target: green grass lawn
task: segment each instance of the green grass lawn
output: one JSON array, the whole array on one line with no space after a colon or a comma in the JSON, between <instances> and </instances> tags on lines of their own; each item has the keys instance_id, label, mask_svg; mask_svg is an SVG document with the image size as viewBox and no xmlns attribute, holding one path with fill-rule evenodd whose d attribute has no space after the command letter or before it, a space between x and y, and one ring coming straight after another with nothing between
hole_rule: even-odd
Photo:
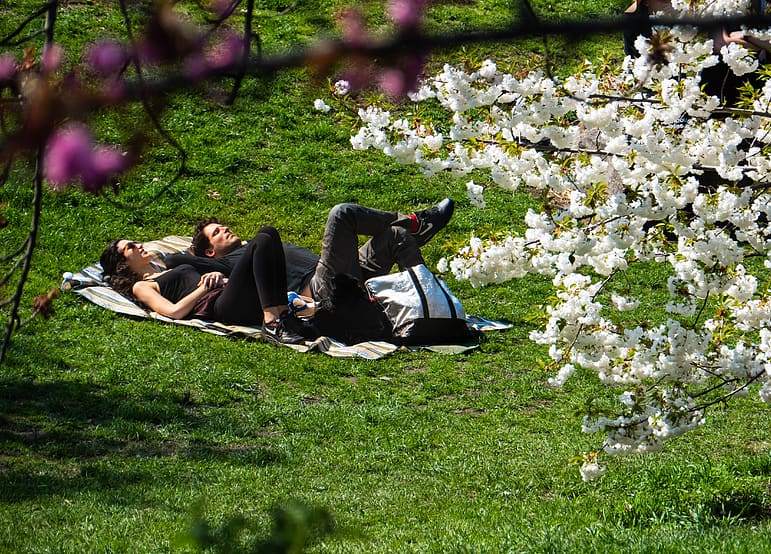
<instances>
[{"instance_id":1,"label":"green grass lawn","mask_svg":"<svg viewBox=\"0 0 771 554\"><path fill-rule=\"evenodd\" d=\"M556 390L546 386L545 352L527 339L533 317L549 292L549 281L531 277L475 291L464 283L452 283L470 313L513 321L514 330L489 336L480 349L462 357L403 352L380 361L337 360L321 355L302 355L263 343L224 339L183 328L122 318L67 294L58 300L52 320L37 320L17 334L0 375L0 550L9 552L164 551L178 548L198 506L213 526L239 514L254 522L251 535L268 533L271 506L293 500L330 509L341 532L314 544L316 551L767 552L771 550L771 417L754 392L725 412L711 411L707 426L669 443L662 454L616 460L599 484L582 484L571 457L599 446L601 438L580 433L581 414L587 400L607 393L587 374ZM350 149L351 119L339 114L321 115L312 110L313 99L328 94L303 71L291 71L266 82L247 80L236 106L226 109L196 93L174 97L163 121L189 152L191 172L146 209L132 210L74 191L45 194L41 236L24 304L59 283L62 271L76 270L94 261L110 238L125 237L139 240L189 232L196 219L219 216L246 238L262 224L275 224L285 239L317 250L327 211L337 203L351 201L388 209L422 208L450 194L459 202L450 226L424 249L430 266L465 242L470 234L521 228L523 214L538 203L526 195L490 191L484 212L471 207L464 193L464 181L444 175L429 179L378 154ZM293 3L273 0L257 3L265 51L276 51L333 31L338 0ZM58 22L59 36L70 53L97 37L120 36L119 16L108 0L65 3ZM121 202L136 203L152 196L177 170L175 152L156 137L142 164L122 181ZM508 1L445 2L431 7L429 26L435 30L502 24L511 17ZM3 253L22 241L28 227L31 193L29 168L20 165L0 192L0 211L11 224L0 232ZM537 42L476 46L435 56L432 65L493 57L505 67L534 68L542 59ZM621 59L620 37L600 37L568 48L553 40L557 62L569 65L600 56ZM551 17L604 15L622 10L623 1L539 1L534 4ZM116 140L137 121L137 110L96 122L102 138ZM0 31L12 28L37 2L0 3ZM648 304L654 307L663 290L653 268L631 273L636 286L651 288ZM380 3L363 5L375 25L385 25Z\"/></svg>"}]
</instances>

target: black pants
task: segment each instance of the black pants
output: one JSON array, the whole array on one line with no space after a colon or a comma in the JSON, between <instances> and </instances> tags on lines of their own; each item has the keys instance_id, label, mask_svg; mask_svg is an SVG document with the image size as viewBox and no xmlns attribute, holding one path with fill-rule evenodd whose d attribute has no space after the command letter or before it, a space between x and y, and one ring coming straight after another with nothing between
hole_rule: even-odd
<instances>
[{"instance_id":1,"label":"black pants","mask_svg":"<svg viewBox=\"0 0 771 554\"><path fill-rule=\"evenodd\" d=\"M649 39L652 35L652 27L647 20L650 15L647 6L642 6L638 4L637 8L635 12L625 13L623 15L625 22L638 20L639 24L634 28L627 28L623 30L624 53L634 58L640 55L634 46L635 40L639 34Z\"/></svg>"},{"instance_id":2,"label":"black pants","mask_svg":"<svg viewBox=\"0 0 771 554\"><path fill-rule=\"evenodd\" d=\"M215 302L212 310L213 320L225 323L245 325L252 325L261 323L263 319L263 307L287 305L287 282L285 260L281 239L277 230L265 225L247 245L243 254L235 265L223 290Z\"/></svg>"}]
</instances>

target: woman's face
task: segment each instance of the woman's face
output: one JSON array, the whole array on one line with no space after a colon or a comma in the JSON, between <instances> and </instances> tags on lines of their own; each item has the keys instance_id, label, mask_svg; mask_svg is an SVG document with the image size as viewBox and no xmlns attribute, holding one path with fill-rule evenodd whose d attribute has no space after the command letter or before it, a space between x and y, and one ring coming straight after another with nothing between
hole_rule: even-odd
<instances>
[{"instance_id":1,"label":"woman's face","mask_svg":"<svg viewBox=\"0 0 771 554\"><path fill-rule=\"evenodd\" d=\"M120 254L122 254L130 268L135 271L139 268L145 267L152 256L150 253L145 250L142 244L124 239L117 242L117 249Z\"/></svg>"}]
</instances>

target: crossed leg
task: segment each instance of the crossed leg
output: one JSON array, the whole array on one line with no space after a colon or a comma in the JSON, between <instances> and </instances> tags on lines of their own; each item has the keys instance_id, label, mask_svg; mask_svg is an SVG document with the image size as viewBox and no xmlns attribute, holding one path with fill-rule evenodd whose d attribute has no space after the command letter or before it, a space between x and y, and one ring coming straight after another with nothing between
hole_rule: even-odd
<instances>
[{"instance_id":1,"label":"crossed leg","mask_svg":"<svg viewBox=\"0 0 771 554\"><path fill-rule=\"evenodd\" d=\"M322 242L321 257L310 285L312 296L317 300L329 298L332 292L334 277L338 274L346 274L361 282L374 276L387 274L395 262L401 269L424 262L415 238L408 230L413 223L409 217L393 212L387 212L366 207L351 203L337 204L329 213ZM366 244L358 249L358 234L372 237Z\"/></svg>"}]
</instances>

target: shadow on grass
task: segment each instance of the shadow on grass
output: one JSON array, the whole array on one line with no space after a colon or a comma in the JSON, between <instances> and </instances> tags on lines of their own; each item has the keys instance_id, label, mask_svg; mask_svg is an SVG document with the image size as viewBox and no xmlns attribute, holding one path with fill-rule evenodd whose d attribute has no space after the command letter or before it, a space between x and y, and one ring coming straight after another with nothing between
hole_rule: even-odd
<instances>
[{"instance_id":1,"label":"shadow on grass","mask_svg":"<svg viewBox=\"0 0 771 554\"><path fill-rule=\"evenodd\" d=\"M217 422L200 414L196 406L186 396L160 393L144 394L140 400L109 392L95 384L62 381L43 383L27 381L0 381L0 501L15 501L74 490L114 487L122 488L160 478L152 471L142 469L143 461L155 459L173 459L181 462L218 463L259 467L285 463L286 455L268 445L254 444L268 439L247 436L237 444L222 444L199 438L218 434Z\"/></svg>"},{"instance_id":2,"label":"shadow on grass","mask_svg":"<svg viewBox=\"0 0 771 554\"><path fill-rule=\"evenodd\" d=\"M707 502L706 506L711 516L717 519L734 519L749 522L759 522L771 519L771 501L768 494L738 491L723 495L719 495Z\"/></svg>"},{"instance_id":3,"label":"shadow on grass","mask_svg":"<svg viewBox=\"0 0 771 554\"><path fill-rule=\"evenodd\" d=\"M633 508L626 512L622 518L623 526L629 528L642 528L655 527L667 523L696 524L705 527L741 524L757 524L771 520L771 490L744 489L717 492L705 497L684 498L673 502L667 502L662 500Z\"/></svg>"}]
</instances>

